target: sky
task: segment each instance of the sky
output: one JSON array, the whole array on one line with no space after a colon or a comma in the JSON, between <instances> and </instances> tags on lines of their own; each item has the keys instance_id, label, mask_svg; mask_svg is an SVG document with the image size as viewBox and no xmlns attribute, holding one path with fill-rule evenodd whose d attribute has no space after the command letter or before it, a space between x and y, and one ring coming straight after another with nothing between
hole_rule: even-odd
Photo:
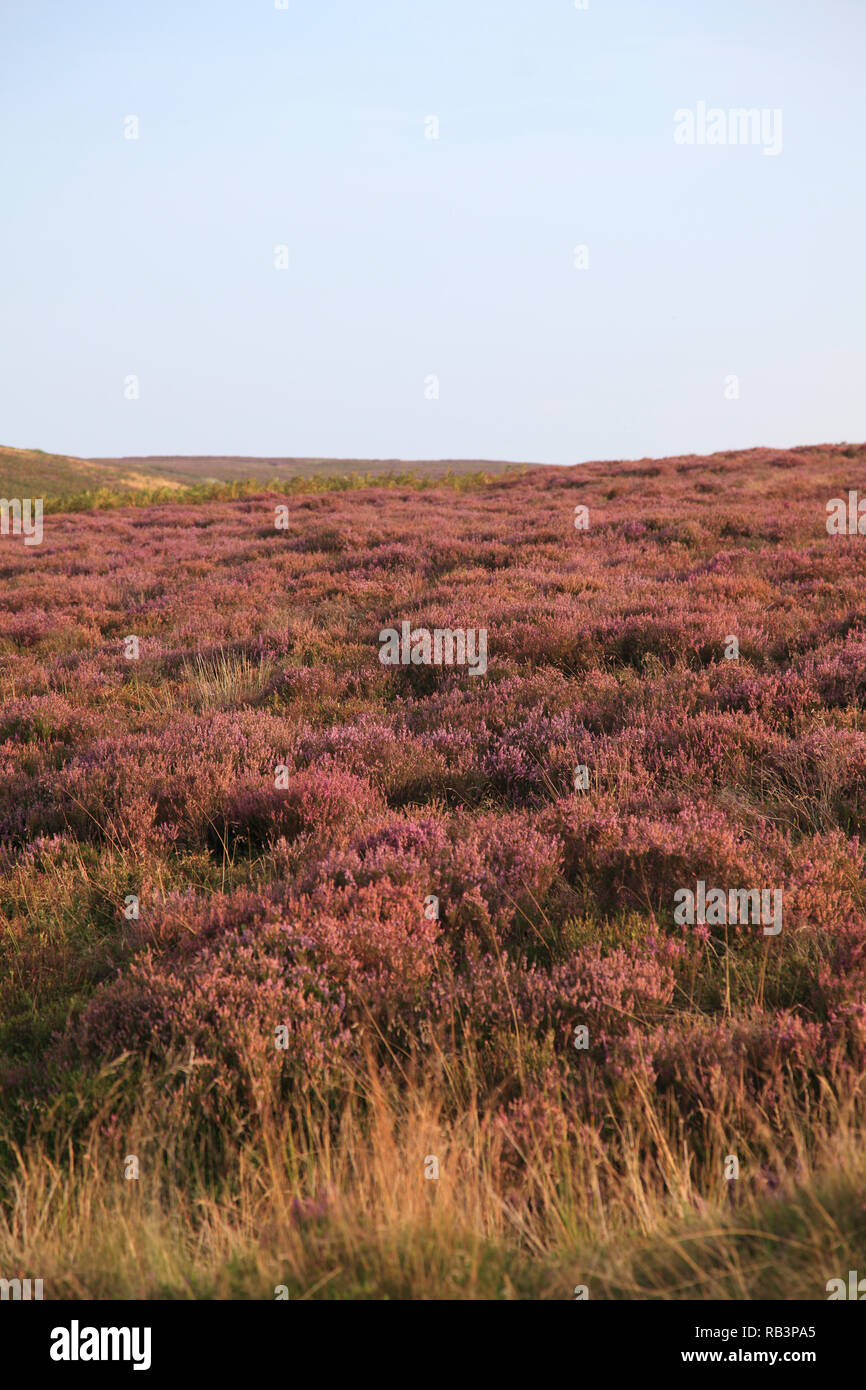
<instances>
[{"instance_id":1,"label":"sky","mask_svg":"<svg viewBox=\"0 0 866 1390\"><path fill-rule=\"evenodd\" d=\"M866 439L866 5L863 0L618 0L364 0L0 0L0 444L87 456L204 454L368 458L469 458L560 463ZM766 112L764 132L735 145L737 107Z\"/></svg>"}]
</instances>

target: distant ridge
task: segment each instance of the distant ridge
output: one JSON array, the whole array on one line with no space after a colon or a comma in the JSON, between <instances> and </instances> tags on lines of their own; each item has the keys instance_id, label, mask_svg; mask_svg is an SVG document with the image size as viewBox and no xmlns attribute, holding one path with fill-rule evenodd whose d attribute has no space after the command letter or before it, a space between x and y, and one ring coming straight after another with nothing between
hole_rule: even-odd
<instances>
[{"instance_id":1,"label":"distant ridge","mask_svg":"<svg viewBox=\"0 0 866 1390\"><path fill-rule=\"evenodd\" d=\"M265 478L307 476L324 473L380 473L410 471L438 476L448 473L502 472L527 465L519 462L482 459L435 459L421 460L394 458L264 457L246 455L224 456L138 456L90 459L90 463L111 468L148 472L160 476L166 475L181 481L229 481L242 478L259 477Z\"/></svg>"},{"instance_id":2,"label":"distant ridge","mask_svg":"<svg viewBox=\"0 0 866 1390\"><path fill-rule=\"evenodd\" d=\"M265 458L246 455L228 456L130 456L111 458L85 458L47 453L41 450L0 446L0 495L25 496L35 492L48 498L103 488L134 493L157 488L177 488L254 479L271 483L316 475L381 474L409 472L431 477L459 474L501 473L527 466L513 462L459 459L421 460L299 457Z\"/></svg>"},{"instance_id":3,"label":"distant ridge","mask_svg":"<svg viewBox=\"0 0 866 1390\"><path fill-rule=\"evenodd\" d=\"M0 497L42 496L52 511L138 502L169 501L176 492L179 500L202 500L224 487L249 491L257 482L272 487L296 481L295 490L330 490L347 479L352 487L381 476L425 486L426 480L450 477L461 486L482 485L485 474L497 476L517 475L531 469L553 474L569 473L579 468L582 482L600 473L612 480L639 477L653 479L685 471L712 474L735 469L754 474L748 486L757 486L757 477L764 465L783 471L808 456L814 467L844 480L851 461L861 462L866 445L841 442L778 448L764 446L711 453L628 459L589 460L563 466L484 459L448 459L426 460L302 457L198 456L165 455L85 458L0 446Z\"/></svg>"}]
</instances>

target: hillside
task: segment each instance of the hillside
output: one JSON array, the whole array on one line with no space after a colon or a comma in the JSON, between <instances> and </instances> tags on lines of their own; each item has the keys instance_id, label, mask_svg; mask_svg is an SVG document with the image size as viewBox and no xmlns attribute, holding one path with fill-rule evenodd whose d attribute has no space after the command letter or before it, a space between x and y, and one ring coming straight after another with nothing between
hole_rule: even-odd
<instances>
[{"instance_id":1,"label":"hillside","mask_svg":"<svg viewBox=\"0 0 866 1390\"><path fill-rule=\"evenodd\" d=\"M81 458L0 446L0 496L39 496L58 504L66 499L78 510L88 501L117 504L159 491L189 489L197 493L209 486L253 480L275 484L295 479L313 481L357 475L413 474L423 478L513 471L518 465L480 460L427 460L407 462L399 460L226 457L177 457Z\"/></svg>"},{"instance_id":2,"label":"hillside","mask_svg":"<svg viewBox=\"0 0 866 1390\"><path fill-rule=\"evenodd\" d=\"M51 498L101 488L132 490L171 481L170 475L148 474L122 465L47 453L37 449L22 449L0 446L0 495L10 497L36 497Z\"/></svg>"},{"instance_id":3,"label":"hillside","mask_svg":"<svg viewBox=\"0 0 866 1390\"><path fill-rule=\"evenodd\" d=\"M38 1270L59 1297L273 1297L277 1285L297 1298L571 1298L580 1285L594 1298L825 1299L827 1280L862 1266L866 1169L866 538L827 532L827 502L866 489L866 444L538 468L461 485L458 478L294 494L271 484L245 494L49 515L39 547L0 536L0 1267Z\"/></svg>"}]
</instances>

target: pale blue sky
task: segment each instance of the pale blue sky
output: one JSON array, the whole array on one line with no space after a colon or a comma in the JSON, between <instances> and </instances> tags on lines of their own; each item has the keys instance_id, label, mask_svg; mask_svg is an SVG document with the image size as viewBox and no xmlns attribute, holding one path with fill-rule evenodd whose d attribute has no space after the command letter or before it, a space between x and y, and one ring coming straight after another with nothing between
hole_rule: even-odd
<instances>
[{"instance_id":1,"label":"pale blue sky","mask_svg":"<svg viewBox=\"0 0 866 1390\"><path fill-rule=\"evenodd\" d=\"M865 291L866 6L862 0L592 1L584 12L565 0L291 0L283 11L270 0L0 0L0 443L85 455L202 454L497 458L559 462L866 438ZM674 143L674 110L708 106L782 109L783 149L775 158L758 147L685 147ZM274 246L289 246L289 270L274 269ZM124 378L139 377L140 400L124 400ZM573 247L589 247L589 269L574 269ZM139 117L140 139L123 139L126 116ZM425 377L439 376L439 400L425 400ZM425 140L426 116L439 118L439 140ZM727 376L739 377L739 399L725 399Z\"/></svg>"}]
</instances>

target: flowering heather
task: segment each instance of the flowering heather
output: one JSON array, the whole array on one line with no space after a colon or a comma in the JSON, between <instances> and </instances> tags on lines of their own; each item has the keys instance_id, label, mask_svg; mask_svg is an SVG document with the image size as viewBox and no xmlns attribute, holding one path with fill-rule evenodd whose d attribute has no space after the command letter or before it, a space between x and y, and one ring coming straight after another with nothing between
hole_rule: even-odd
<instances>
[{"instance_id":1,"label":"flowering heather","mask_svg":"<svg viewBox=\"0 0 866 1390\"><path fill-rule=\"evenodd\" d=\"M466 488L393 484L310 494L262 492L46 515L40 547L0 536L0 1083L14 1130L75 1094L77 1126L96 1115L107 1085L123 1124L134 1124L140 1090L174 1069L172 1134L230 1177L229 1142L257 1143L267 1116L283 1112L333 1154L347 1153L345 1105L370 1138L387 1094L405 1107L436 1089L441 1153L468 1133L489 1145L485 1167L503 1203L526 1201L519 1221L530 1245L545 1180L591 1189L602 1210L621 1211L636 1170L663 1174L671 1152L685 1155L684 1203L696 1212L718 1197L724 1155L739 1155L743 1191L774 1192L818 1160L817 1125L859 1124L866 1040L866 536L826 532L827 500L866 487L866 446L831 446L523 471ZM756 926L674 922L675 893L698 882L732 891L778 890L785 905L781 932L767 939ZM487 672L423 661L383 666L378 634L407 620L416 629L487 630ZM294 1193L292 1229L320 1228L354 1196L336 1158L320 1192ZM596 1168L579 1179L562 1156L579 1150ZM588 508L588 529L574 528L575 506ZM677 1185L659 1175L660 1202Z\"/></svg>"}]
</instances>

